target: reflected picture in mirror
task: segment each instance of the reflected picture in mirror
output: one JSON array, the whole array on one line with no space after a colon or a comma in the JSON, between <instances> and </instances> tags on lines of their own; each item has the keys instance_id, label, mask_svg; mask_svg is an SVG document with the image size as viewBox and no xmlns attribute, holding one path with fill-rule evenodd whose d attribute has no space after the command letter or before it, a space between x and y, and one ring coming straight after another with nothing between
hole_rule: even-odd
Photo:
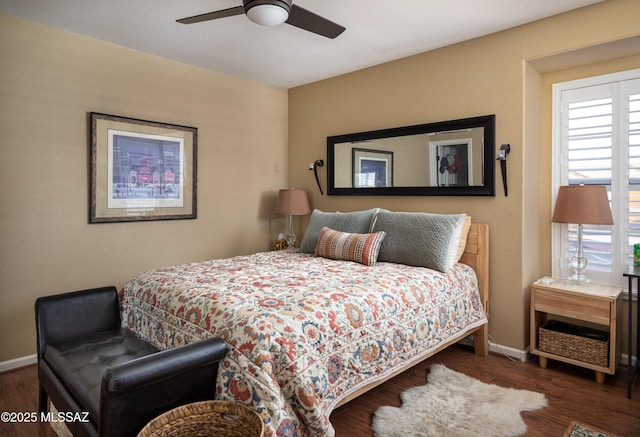
<instances>
[{"instance_id":1,"label":"reflected picture in mirror","mask_svg":"<svg viewBox=\"0 0 640 437\"><path fill-rule=\"evenodd\" d=\"M494 196L495 115L477 117L327 137L328 194L333 195L477 195Z\"/></svg>"},{"instance_id":2,"label":"reflected picture in mirror","mask_svg":"<svg viewBox=\"0 0 640 437\"><path fill-rule=\"evenodd\" d=\"M393 187L393 151L388 151L365 149L352 147L352 173L353 177L352 186L356 188L389 187Z\"/></svg>"}]
</instances>

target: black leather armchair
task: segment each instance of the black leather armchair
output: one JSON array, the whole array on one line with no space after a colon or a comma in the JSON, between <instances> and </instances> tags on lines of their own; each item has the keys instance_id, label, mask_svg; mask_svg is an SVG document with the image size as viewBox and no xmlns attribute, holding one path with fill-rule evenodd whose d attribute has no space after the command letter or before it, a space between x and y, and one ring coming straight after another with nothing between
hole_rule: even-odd
<instances>
[{"instance_id":1,"label":"black leather armchair","mask_svg":"<svg viewBox=\"0 0 640 437\"><path fill-rule=\"evenodd\" d=\"M162 413L178 406L197 401L213 399L218 363L226 355L226 346L220 338L211 338L173 349L162 351L141 339L128 329L122 328L116 287L111 286L38 298L35 303L39 387L39 412L47 412L49 397L60 413L80 413L66 424L74 436L134 436L151 420Z\"/></svg>"}]
</instances>

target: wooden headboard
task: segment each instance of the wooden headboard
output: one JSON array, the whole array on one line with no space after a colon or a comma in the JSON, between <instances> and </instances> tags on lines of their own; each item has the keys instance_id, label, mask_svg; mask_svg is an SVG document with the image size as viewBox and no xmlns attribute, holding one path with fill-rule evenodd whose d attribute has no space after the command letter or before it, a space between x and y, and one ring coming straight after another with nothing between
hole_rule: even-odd
<instances>
[{"instance_id":1,"label":"wooden headboard","mask_svg":"<svg viewBox=\"0 0 640 437\"><path fill-rule=\"evenodd\" d=\"M484 224L472 223L467 238L466 246L462 256L460 262L472 267L476 273L481 300L488 318L489 316L489 224ZM474 334L474 345L477 353L479 353L480 342L487 347L488 343L488 328L485 324L483 329Z\"/></svg>"}]
</instances>

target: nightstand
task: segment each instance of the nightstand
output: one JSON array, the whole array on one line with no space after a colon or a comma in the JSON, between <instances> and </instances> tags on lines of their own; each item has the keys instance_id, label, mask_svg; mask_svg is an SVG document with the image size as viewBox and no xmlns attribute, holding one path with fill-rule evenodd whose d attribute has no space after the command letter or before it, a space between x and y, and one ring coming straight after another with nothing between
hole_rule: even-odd
<instances>
[{"instance_id":1,"label":"nightstand","mask_svg":"<svg viewBox=\"0 0 640 437\"><path fill-rule=\"evenodd\" d=\"M531 353L539 356L540 367L547 368L548 358L595 370L597 383L604 383L605 374L614 374L620 357L620 330L622 303L621 294L623 288L596 284L580 284L562 279L552 279L544 278L533 283L531 287L530 349ZM600 348L600 358L593 358L593 348ZM570 330L555 330L557 325L575 328Z\"/></svg>"}]
</instances>

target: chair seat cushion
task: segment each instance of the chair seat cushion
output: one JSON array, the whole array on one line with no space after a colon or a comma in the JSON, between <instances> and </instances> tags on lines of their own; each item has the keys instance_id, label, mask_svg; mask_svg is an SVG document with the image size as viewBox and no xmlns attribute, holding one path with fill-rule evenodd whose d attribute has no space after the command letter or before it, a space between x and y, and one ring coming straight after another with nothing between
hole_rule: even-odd
<instances>
[{"instance_id":1,"label":"chair seat cushion","mask_svg":"<svg viewBox=\"0 0 640 437\"><path fill-rule=\"evenodd\" d=\"M158 352L157 348L136 336L131 330L121 328L116 330L108 331L76 338L68 341L46 345L43 358L60 378L66 382L69 390L82 406L87 408L94 421L99 422L99 407L102 376L107 369L143 356Z\"/></svg>"}]
</instances>

